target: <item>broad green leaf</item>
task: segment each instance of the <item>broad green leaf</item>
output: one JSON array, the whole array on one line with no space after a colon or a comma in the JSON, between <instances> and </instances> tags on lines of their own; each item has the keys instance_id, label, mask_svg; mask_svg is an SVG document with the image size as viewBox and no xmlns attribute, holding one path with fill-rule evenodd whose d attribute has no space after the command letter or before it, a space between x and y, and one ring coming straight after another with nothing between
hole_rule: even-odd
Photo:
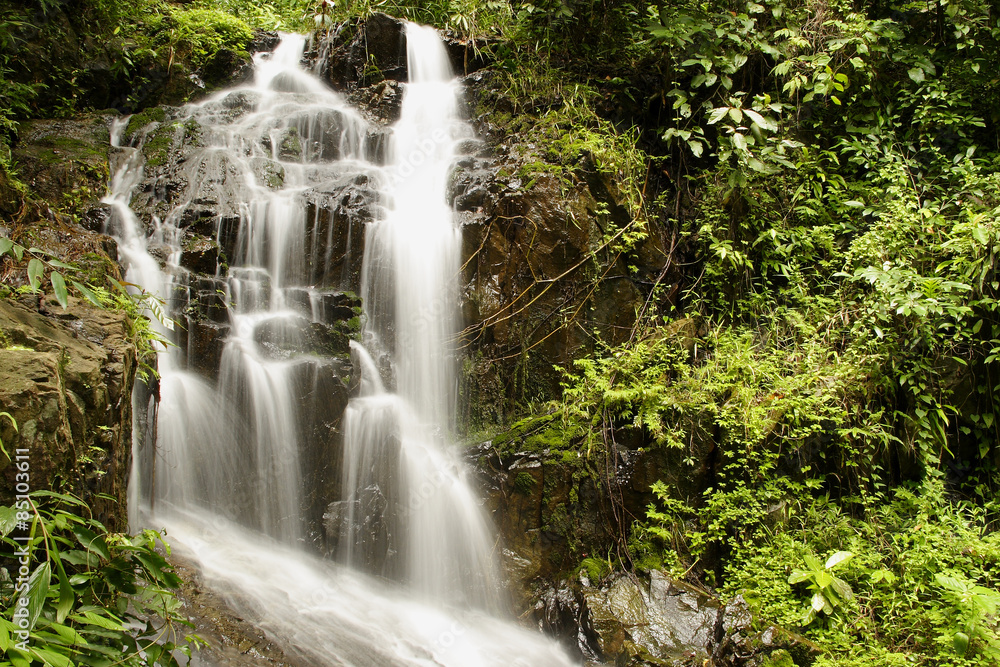
<instances>
[{"instance_id":1,"label":"broad green leaf","mask_svg":"<svg viewBox=\"0 0 1000 667\"><path fill-rule=\"evenodd\" d=\"M919 67L915 67L908 70L907 74L914 82L918 83L922 83L925 79L925 74L923 69Z\"/></svg>"},{"instance_id":2,"label":"broad green leaf","mask_svg":"<svg viewBox=\"0 0 1000 667\"><path fill-rule=\"evenodd\" d=\"M953 643L955 651L958 655L963 656L967 653L970 641L970 638L968 634L961 632L956 632L953 637Z\"/></svg>"},{"instance_id":3,"label":"broad green leaf","mask_svg":"<svg viewBox=\"0 0 1000 667\"><path fill-rule=\"evenodd\" d=\"M9 534L13 531L17 524L16 515L16 509L13 507L0 506L0 537L3 537Z\"/></svg>"},{"instance_id":4,"label":"broad green leaf","mask_svg":"<svg viewBox=\"0 0 1000 667\"><path fill-rule=\"evenodd\" d=\"M853 597L853 592L849 584L841 579L834 577L831 586L836 593L844 600L851 600Z\"/></svg>"},{"instance_id":5,"label":"broad green leaf","mask_svg":"<svg viewBox=\"0 0 1000 667\"><path fill-rule=\"evenodd\" d=\"M747 151L747 145L746 140L743 134L736 132L732 138L733 144L738 150L743 151Z\"/></svg>"},{"instance_id":6,"label":"broad green leaf","mask_svg":"<svg viewBox=\"0 0 1000 667\"><path fill-rule=\"evenodd\" d=\"M721 107L713 109L711 113L708 120L708 124L715 124L719 122L729 111L729 107Z\"/></svg>"},{"instance_id":7,"label":"broad green leaf","mask_svg":"<svg viewBox=\"0 0 1000 667\"><path fill-rule=\"evenodd\" d=\"M123 622L109 612L103 611L108 616L100 615L92 611L86 611L81 614L75 614L70 616L71 619L81 623L87 623L109 630L122 631L124 628Z\"/></svg>"},{"instance_id":8,"label":"broad green leaf","mask_svg":"<svg viewBox=\"0 0 1000 667\"><path fill-rule=\"evenodd\" d=\"M851 552L847 551L838 551L829 557L825 565L825 569L832 569L843 563L848 561L855 555Z\"/></svg>"},{"instance_id":9,"label":"broad green leaf","mask_svg":"<svg viewBox=\"0 0 1000 667\"><path fill-rule=\"evenodd\" d=\"M824 597L821 593L817 592L812 597L810 605L811 609L815 612L819 612L823 610L827 603Z\"/></svg>"},{"instance_id":10,"label":"broad green leaf","mask_svg":"<svg viewBox=\"0 0 1000 667\"><path fill-rule=\"evenodd\" d=\"M61 624L72 609L75 600L75 596L69 581L65 578L65 574L61 572L60 580L59 599L56 608L56 622Z\"/></svg>"},{"instance_id":11,"label":"broad green leaf","mask_svg":"<svg viewBox=\"0 0 1000 667\"><path fill-rule=\"evenodd\" d=\"M84 527L78 527L73 531L82 546L86 549L99 555L106 560L111 560L112 557L103 537Z\"/></svg>"},{"instance_id":12,"label":"broad green leaf","mask_svg":"<svg viewBox=\"0 0 1000 667\"><path fill-rule=\"evenodd\" d=\"M36 622L42 611L48 591L51 577L51 571L48 563L46 562L41 564L34 570L29 578L27 595L28 603L28 631L34 628Z\"/></svg>"},{"instance_id":13,"label":"broad green leaf","mask_svg":"<svg viewBox=\"0 0 1000 667\"><path fill-rule=\"evenodd\" d=\"M30 657L25 653L17 649L12 649L7 653L7 658L14 667L30 667Z\"/></svg>"},{"instance_id":14,"label":"broad green leaf","mask_svg":"<svg viewBox=\"0 0 1000 667\"><path fill-rule=\"evenodd\" d=\"M743 111L737 107L733 107L729 109L728 113L731 119L737 124L741 124L743 120Z\"/></svg>"},{"instance_id":15,"label":"broad green leaf","mask_svg":"<svg viewBox=\"0 0 1000 667\"><path fill-rule=\"evenodd\" d=\"M4 237L0 237L0 255L4 255L11 251L15 244L8 238Z\"/></svg>"},{"instance_id":16,"label":"broad green leaf","mask_svg":"<svg viewBox=\"0 0 1000 667\"><path fill-rule=\"evenodd\" d=\"M72 285L89 301L94 305L100 308L105 307L96 294L88 287L77 281L72 281Z\"/></svg>"},{"instance_id":17,"label":"broad green leaf","mask_svg":"<svg viewBox=\"0 0 1000 667\"><path fill-rule=\"evenodd\" d=\"M68 307L68 292L65 280L59 272L53 271L50 276L50 280L53 288L55 297L64 310Z\"/></svg>"},{"instance_id":18,"label":"broad green leaf","mask_svg":"<svg viewBox=\"0 0 1000 667\"><path fill-rule=\"evenodd\" d=\"M0 618L0 652L4 653L8 653L13 644L10 631L15 628L10 622L3 618Z\"/></svg>"},{"instance_id":19,"label":"broad green leaf","mask_svg":"<svg viewBox=\"0 0 1000 667\"><path fill-rule=\"evenodd\" d=\"M793 584L800 583L809 579L812 573L805 571L799 570L795 570L788 576L788 583Z\"/></svg>"},{"instance_id":20,"label":"broad green leaf","mask_svg":"<svg viewBox=\"0 0 1000 667\"><path fill-rule=\"evenodd\" d=\"M75 270L78 268L73 265L68 264L55 259L51 259L48 263L53 267L65 269L70 270Z\"/></svg>"},{"instance_id":21,"label":"broad green leaf","mask_svg":"<svg viewBox=\"0 0 1000 667\"><path fill-rule=\"evenodd\" d=\"M49 628L53 631L64 641L70 646L77 645L88 645L87 641L78 631L71 627L64 625L60 622L49 624Z\"/></svg>"},{"instance_id":22,"label":"broad green leaf","mask_svg":"<svg viewBox=\"0 0 1000 667\"><path fill-rule=\"evenodd\" d=\"M43 262L36 258L32 258L29 262L27 272L29 284L32 291L36 291L39 289L45 268Z\"/></svg>"},{"instance_id":23,"label":"broad green leaf","mask_svg":"<svg viewBox=\"0 0 1000 667\"><path fill-rule=\"evenodd\" d=\"M55 651L49 649L43 648L32 647L30 652L43 661L47 666L54 667L71 667L72 663L68 657Z\"/></svg>"},{"instance_id":24,"label":"broad green leaf","mask_svg":"<svg viewBox=\"0 0 1000 667\"><path fill-rule=\"evenodd\" d=\"M744 109L744 113L758 126L763 129L773 132L777 130L777 125L757 112L751 109Z\"/></svg>"}]
</instances>

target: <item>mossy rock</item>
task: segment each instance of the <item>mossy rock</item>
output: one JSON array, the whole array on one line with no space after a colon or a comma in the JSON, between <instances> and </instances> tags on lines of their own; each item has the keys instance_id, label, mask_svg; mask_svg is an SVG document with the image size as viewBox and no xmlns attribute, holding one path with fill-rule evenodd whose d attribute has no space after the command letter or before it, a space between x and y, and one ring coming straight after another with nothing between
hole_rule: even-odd
<instances>
[{"instance_id":1,"label":"mossy rock","mask_svg":"<svg viewBox=\"0 0 1000 667\"><path fill-rule=\"evenodd\" d=\"M95 114L72 120L37 120L21 123L19 127L19 140L12 153L18 165L19 177L38 197L47 200L53 209L79 213L95 204L104 196L110 177L109 151L110 147L110 125L114 117L109 114Z\"/></svg>"},{"instance_id":2,"label":"mossy rock","mask_svg":"<svg viewBox=\"0 0 1000 667\"><path fill-rule=\"evenodd\" d=\"M131 117L125 130L124 135L127 141L132 141L137 133L153 123L163 123L166 119L166 110L162 107L152 107L136 114Z\"/></svg>"},{"instance_id":3,"label":"mossy rock","mask_svg":"<svg viewBox=\"0 0 1000 667\"><path fill-rule=\"evenodd\" d=\"M761 662L760 667L797 667L790 653L784 649L779 649L769 655Z\"/></svg>"}]
</instances>

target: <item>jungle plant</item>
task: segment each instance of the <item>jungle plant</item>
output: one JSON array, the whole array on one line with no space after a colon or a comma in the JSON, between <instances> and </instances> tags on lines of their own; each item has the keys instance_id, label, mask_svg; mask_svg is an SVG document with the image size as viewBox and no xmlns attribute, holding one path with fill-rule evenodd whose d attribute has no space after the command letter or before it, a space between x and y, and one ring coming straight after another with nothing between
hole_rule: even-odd
<instances>
[{"instance_id":1,"label":"jungle plant","mask_svg":"<svg viewBox=\"0 0 1000 667\"><path fill-rule=\"evenodd\" d=\"M854 555L848 551L838 551L830 556L822 566L819 560L811 554L807 554L804 559L805 569L794 570L787 580L791 584L805 583L812 594L809 604L802 617L802 625L806 626L813 622L819 613L830 615L845 603L853 599L853 592L849 584L832 573L833 570L848 562Z\"/></svg>"},{"instance_id":2,"label":"jungle plant","mask_svg":"<svg viewBox=\"0 0 1000 667\"><path fill-rule=\"evenodd\" d=\"M87 505L74 496L38 490L12 507L0 508L0 538L4 546L4 563L29 563L30 574L14 577L6 567L0 570L0 598L4 610L0 617L0 666L25 667L35 664L51 667L129 665L179 667L175 653L191 656L191 649L203 643L195 636L183 637L190 624L180 612L180 604L173 593L181 582L159 550L170 551L158 533L149 529L133 537L107 531L103 525L90 517Z\"/></svg>"}]
</instances>

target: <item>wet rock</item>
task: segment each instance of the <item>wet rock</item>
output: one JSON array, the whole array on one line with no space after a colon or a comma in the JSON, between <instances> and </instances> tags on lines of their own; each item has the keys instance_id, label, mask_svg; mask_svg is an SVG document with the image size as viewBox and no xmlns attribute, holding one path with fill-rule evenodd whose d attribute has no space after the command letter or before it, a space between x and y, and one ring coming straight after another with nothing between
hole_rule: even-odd
<instances>
[{"instance_id":1,"label":"wet rock","mask_svg":"<svg viewBox=\"0 0 1000 667\"><path fill-rule=\"evenodd\" d=\"M185 352L186 363L187 367L210 379L216 377L220 368L226 340L230 331L230 325L209 320L188 316L186 320L185 331L178 336L178 343Z\"/></svg>"},{"instance_id":2,"label":"wet rock","mask_svg":"<svg viewBox=\"0 0 1000 667\"><path fill-rule=\"evenodd\" d=\"M385 80L368 87L355 90L348 98L351 103L367 112L369 116L384 124L391 124L398 120L400 116L403 93L403 89L399 81Z\"/></svg>"},{"instance_id":3,"label":"wet rock","mask_svg":"<svg viewBox=\"0 0 1000 667\"><path fill-rule=\"evenodd\" d=\"M221 103L223 107L236 111L238 113L238 117L255 110L261 99L260 93L250 90L237 90L228 94L222 98Z\"/></svg>"},{"instance_id":4,"label":"wet rock","mask_svg":"<svg viewBox=\"0 0 1000 667\"><path fill-rule=\"evenodd\" d=\"M14 157L18 164L20 178L39 196L59 206L64 206L82 214L98 205L106 190L110 172L109 158L110 138L109 128L114 116L106 114L93 114L77 119L32 120L20 123L18 141L13 152Z\"/></svg>"},{"instance_id":5,"label":"wet rock","mask_svg":"<svg viewBox=\"0 0 1000 667\"><path fill-rule=\"evenodd\" d=\"M583 586L583 596L589 612L588 620L603 655L608 658L650 661L681 661L698 664L709 658L720 610L718 602L706 594L654 571L647 587L628 576L617 577L603 587Z\"/></svg>"},{"instance_id":6,"label":"wet rock","mask_svg":"<svg viewBox=\"0 0 1000 667\"><path fill-rule=\"evenodd\" d=\"M358 332L353 329L354 322L334 322L333 325L320 322L313 322L304 317L285 317L265 320L254 329L254 341L272 358L286 358L298 355L330 356L345 355L349 352L349 339Z\"/></svg>"},{"instance_id":7,"label":"wet rock","mask_svg":"<svg viewBox=\"0 0 1000 667\"><path fill-rule=\"evenodd\" d=\"M277 47L281 39L280 34L276 31L260 30L256 30L253 38L246 48L251 54L271 52Z\"/></svg>"},{"instance_id":8,"label":"wet rock","mask_svg":"<svg viewBox=\"0 0 1000 667\"><path fill-rule=\"evenodd\" d=\"M368 177L362 174L354 175L349 174L339 180L330 182L306 192L306 259L311 283L326 288L359 291L363 250L365 224L380 217L380 194L368 183Z\"/></svg>"},{"instance_id":9,"label":"wet rock","mask_svg":"<svg viewBox=\"0 0 1000 667\"><path fill-rule=\"evenodd\" d=\"M474 212L491 211L495 209L497 200L494 192L496 188L492 187L495 180L495 168L492 160L477 158L469 156L458 161L453 171L446 196L448 203L458 212Z\"/></svg>"},{"instance_id":10,"label":"wet rock","mask_svg":"<svg viewBox=\"0 0 1000 667\"><path fill-rule=\"evenodd\" d=\"M301 459L300 463L303 476L304 516L311 545L319 553L331 554L336 543L327 539L323 516L331 498L341 498L343 439L341 428L344 413L350 397L348 382L353 369L348 355L324 359L304 358L295 368L293 385L301 403L299 430Z\"/></svg>"},{"instance_id":11,"label":"wet rock","mask_svg":"<svg viewBox=\"0 0 1000 667\"><path fill-rule=\"evenodd\" d=\"M220 255L219 245L213 239L192 233L187 233L184 240L180 258L180 266L193 272L211 275L215 274L218 266Z\"/></svg>"},{"instance_id":12,"label":"wet rock","mask_svg":"<svg viewBox=\"0 0 1000 667\"><path fill-rule=\"evenodd\" d=\"M361 315L361 300L353 293L338 291L321 291L303 288L291 288L286 291L286 297L292 306L297 308L302 313L310 316L313 321L330 324L336 321L348 321Z\"/></svg>"},{"instance_id":13,"label":"wet rock","mask_svg":"<svg viewBox=\"0 0 1000 667\"><path fill-rule=\"evenodd\" d=\"M17 432L6 418L0 421L0 438L9 452L22 448L31 451L31 489L67 489L90 503L96 517L112 530L126 530L126 491L130 461L132 422L131 390L137 367L136 351L128 339L129 326L124 313L94 308L72 296L68 310L53 310L47 317L37 309L9 301L0 301L0 406L17 420ZM14 468L0 455L0 504L12 505L15 488Z\"/></svg>"},{"instance_id":14,"label":"wet rock","mask_svg":"<svg viewBox=\"0 0 1000 667\"><path fill-rule=\"evenodd\" d=\"M453 34L447 34L443 37L453 72L459 76L467 75L489 66L493 62L488 58L487 51L490 42L484 38L476 39L461 38Z\"/></svg>"},{"instance_id":15,"label":"wet rock","mask_svg":"<svg viewBox=\"0 0 1000 667\"><path fill-rule=\"evenodd\" d=\"M210 664L216 667L290 667L298 662L288 659L280 649L272 643L262 630L232 612L225 599L206 585L196 564L185 560L175 551L169 559L176 573L181 577L182 583L177 595L182 606L181 612L193 625L190 632L194 632L206 643L197 652L191 661L192 665Z\"/></svg>"},{"instance_id":16,"label":"wet rock","mask_svg":"<svg viewBox=\"0 0 1000 667\"><path fill-rule=\"evenodd\" d=\"M111 205L99 203L88 208L80 217L80 224L85 230L101 233L105 233L112 211ZM115 253L110 256L116 256Z\"/></svg>"},{"instance_id":17,"label":"wet rock","mask_svg":"<svg viewBox=\"0 0 1000 667\"><path fill-rule=\"evenodd\" d=\"M531 613L539 629L546 634L560 640L569 652L578 655L589 663L603 660L600 641L590 624L590 611L578 586L564 581L559 587L550 587L541 592Z\"/></svg>"},{"instance_id":18,"label":"wet rock","mask_svg":"<svg viewBox=\"0 0 1000 667\"><path fill-rule=\"evenodd\" d=\"M381 13L376 13L362 20L349 21L330 31L327 43L321 48L322 68L325 77L335 89L348 91L387 79L403 82L407 80L405 24L400 20Z\"/></svg>"}]
</instances>

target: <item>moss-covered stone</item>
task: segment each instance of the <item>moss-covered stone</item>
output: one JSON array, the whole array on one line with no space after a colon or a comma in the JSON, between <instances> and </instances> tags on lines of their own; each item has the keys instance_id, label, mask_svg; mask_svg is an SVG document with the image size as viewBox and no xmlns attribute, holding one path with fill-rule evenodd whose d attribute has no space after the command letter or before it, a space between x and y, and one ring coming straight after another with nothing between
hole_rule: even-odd
<instances>
[{"instance_id":1,"label":"moss-covered stone","mask_svg":"<svg viewBox=\"0 0 1000 667\"><path fill-rule=\"evenodd\" d=\"M14 149L14 157L18 165L19 177L33 192L34 196L48 200L51 206L76 215L95 205L105 194L110 175L109 152L109 129L113 116L104 114L95 114L72 120L35 120L20 124L19 140Z\"/></svg>"},{"instance_id":2,"label":"moss-covered stone","mask_svg":"<svg viewBox=\"0 0 1000 667\"><path fill-rule=\"evenodd\" d=\"M129 341L129 326L124 313L97 309L73 298L69 309L48 317L21 304L0 300L0 326L5 344L0 351L0 411L11 413L20 428L16 432L7 420L0 420L0 437L8 450L26 449L30 458L31 488L71 491L89 502L97 518L114 530L125 530L127 523L125 508L131 444L131 391L137 364L135 348ZM0 504L9 505L13 500L15 469L0 455Z\"/></svg>"},{"instance_id":3,"label":"moss-covered stone","mask_svg":"<svg viewBox=\"0 0 1000 667\"><path fill-rule=\"evenodd\" d=\"M163 123L167 117L164 108L156 106L142 111L131 116L125 130L124 136L131 141L135 134L152 123Z\"/></svg>"}]
</instances>

